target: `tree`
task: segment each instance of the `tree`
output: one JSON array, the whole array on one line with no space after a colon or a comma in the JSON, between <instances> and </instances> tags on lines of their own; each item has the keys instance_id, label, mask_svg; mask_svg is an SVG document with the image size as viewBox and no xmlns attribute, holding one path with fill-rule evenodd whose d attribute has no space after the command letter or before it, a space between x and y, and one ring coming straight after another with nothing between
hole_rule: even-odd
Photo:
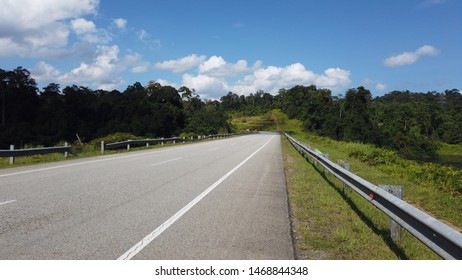
<instances>
[{"instance_id":1,"label":"tree","mask_svg":"<svg viewBox=\"0 0 462 280\"><path fill-rule=\"evenodd\" d=\"M361 86L356 89L349 89L346 93L344 107L344 116L342 120L343 130L343 140L352 141L359 141L365 143L374 143L373 127L370 114L371 95L370 91Z\"/></svg>"},{"instance_id":2,"label":"tree","mask_svg":"<svg viewBox=\"0 0 462 280\"><path fill-rule=\"evenodd\" d=\"M45 87L44 87L39 97L39 108L36 121L37 135L37 144L51 146L63 139L65 139L64 134L66 127L66 116L64 108L64 98L60 90L60 85L52 83Z\"/></svg>"},{"instance_id":3,"label":"tree","mask_svg":"<svg viewBox=\"0 0 462 280\"><path fill-rule=\"evenodd\" d=\"M4 147L13 144L20 146L24 143L29 143L33 141L35 132L35 128L34 124L39 106L38 91L35 80L30 75L30 71L19 67L12 71L0 70L0 84L2 97L1 98L2 103L1 107L2 111L2 123L0 133L0 146Z\"/></svg>"}]
</instances>

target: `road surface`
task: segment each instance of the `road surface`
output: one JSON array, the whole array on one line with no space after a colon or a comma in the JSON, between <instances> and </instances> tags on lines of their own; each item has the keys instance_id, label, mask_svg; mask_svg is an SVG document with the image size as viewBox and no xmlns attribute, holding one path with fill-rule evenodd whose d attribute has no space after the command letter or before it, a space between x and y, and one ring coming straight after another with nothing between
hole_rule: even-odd
<instances>
[{"instance_id":1,"label":"road surface","mask_svg":"<svg viewBox=\"0 0 462 280\"><path fill-rule=\"evenodd\" d=\"M268 133L155 149L63 162L0 170L0 259L150 259L290 259L294 257L279 135Z\"/></svg>"}]
</instances>

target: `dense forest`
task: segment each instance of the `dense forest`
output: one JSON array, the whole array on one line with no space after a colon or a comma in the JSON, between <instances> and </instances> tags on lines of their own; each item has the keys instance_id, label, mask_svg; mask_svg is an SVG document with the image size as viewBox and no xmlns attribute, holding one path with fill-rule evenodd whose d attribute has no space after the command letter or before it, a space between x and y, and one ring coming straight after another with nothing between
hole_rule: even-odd
<instances>
[{"instance_id":1,"label":"dense forest","mask_svg":"<svg viewBox=\"0 0 462 280\"><path fill-rule=\"evenodd\" d=\"M145 137L168 137L175 135L227 133L234 131L228 122L228 115L261 115L278 108L290 117L303 121L306 130L338 140L368 143L398 151L403 157L421 160L436 159L439 142L454 144L462 142L462 94L456 89L439 92L417 93L406 91L394 91L382 96L373 98L371 92L363 87L349 89L344 96L333 96L329 89L319 89L314 86L296 86L290 89L281 89L276 96L261 91L245 96L230 92L217 100L201 100L194 90L184 87L177 89L154 82L144 86L137 82L122 92L116 91L92 90L86 87L74 85L61 89L58 84L52 83L40 90L28 70L19 67L11 71L0 70L1 110L0 139L0 149L6 149L11 143L21 147L26 144L51 146L63 140L74 141L77 136L86 141L118 132L126 132Z\"/></svg>"}]
</instances>

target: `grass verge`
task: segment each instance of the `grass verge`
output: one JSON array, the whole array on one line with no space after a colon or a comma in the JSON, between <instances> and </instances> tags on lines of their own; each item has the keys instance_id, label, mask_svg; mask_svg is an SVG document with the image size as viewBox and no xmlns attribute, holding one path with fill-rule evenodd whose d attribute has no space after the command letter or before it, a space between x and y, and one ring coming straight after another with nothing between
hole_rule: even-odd
<instances>
[{"instance_id":1,"label":"grass verge","mask_svg":"<svg viewBox=\"0 0 462 280\"><path fill-rule=\"evenodd\" d=\"M388 231L389 218L353 191L344 191L341 182L331 175L326 175L313 164L309 164L284 138L283 142L284 160L290 200L292 206L293 222L297 237L296 242L300 252L299 256L303 258L364 259L441 259L418 240L405 231L403 241L396 243L392 241ZM409 176L408 172L395 173L396 169L402 169L399 164L389 163L381 165L376 162L372 163L353 156L351 150L371 149L360 144L340 142L308 133L303 131L301 123L296 120L289 120L281 114L278 125L281 129L287 131L297 139L329 155L330 159L334 161L341 159L349 162L352 166L352 172L375 184L402 185L405 189L405 200L428 213L460 230L462 207L462 197L456 193L444 191L432 182L423 182L414 176ZM407 163L412 167L416 168L417 163ZM364 229L360 224L367 227L370 231ZM344 240L341 239L343 231ZM383 248L387 246L388 251Z\"/></svg>"},{"instance_id":2,"label":"grass verge","mask_svg":"<svg viewBox=\"0 0 462 280\"><path fill-rule=\"evenodd\" d=\"M358 195L352 191L344 190L340 182L331 175L324 175L323 171L299 154L285 138L282 143L286 176L287 181L297 256L301 259L354 259L379 260L402 259L439 259L439 257L424 245L405 231L402 243L396 243L391 239L388 229L389 218Z\"/></svg>"}]
</instances>

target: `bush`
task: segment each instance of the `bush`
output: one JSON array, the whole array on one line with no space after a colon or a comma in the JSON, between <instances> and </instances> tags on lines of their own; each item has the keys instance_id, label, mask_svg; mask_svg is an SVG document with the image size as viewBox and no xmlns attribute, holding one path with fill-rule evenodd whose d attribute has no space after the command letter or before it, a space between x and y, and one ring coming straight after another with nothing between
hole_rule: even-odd
<instances>
[{"instance_id":1,"label":"bush","mask_svg":"<svg viewBox=\"0 0 462 280\"><path fill-rule=\"evenodd\" d=\"M456 195L462 194L462 171L450 166L444 166L433 163L419 163L415 161L400 158L396 152L389 150L380 148L376 148L370 145L353 143L346 143L344 146L350 157L354 158L373 166L376 166L383 171L402 177L408 178L414 182L420 184L430 184L437 187L439 190Z\"/></svg>"},{"instance_id":2,"label":"bush","mask_svg":"<svg viewBox=\"0 0 462 280\"><path fill-rule=\"evenodd\" d=\"M92 147L99 148L101 144L101 141L103 141L107 144L108 143L112 143L130 140L136 140L145 139L145 138L133 135L134 134L122 132L117 132L103 137L92 140L89 144Z\"/></svg>"}]
</instances>

